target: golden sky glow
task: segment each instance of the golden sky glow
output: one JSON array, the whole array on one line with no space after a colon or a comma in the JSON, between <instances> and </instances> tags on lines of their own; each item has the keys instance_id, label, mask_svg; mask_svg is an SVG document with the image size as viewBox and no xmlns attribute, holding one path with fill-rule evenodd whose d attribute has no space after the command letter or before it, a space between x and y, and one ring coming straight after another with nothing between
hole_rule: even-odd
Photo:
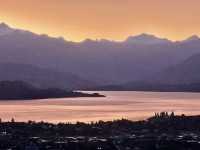
<instances>
[{"instance_id":1,"label":"golden sky glow","mask_svg":"<svg viewBox=\"0 0 200 150\"><path fill-rule=\"evenodd\" d=\"M117 40L122 40L129 36L146 32L154 34L158 36L165 37L174 40L179 40L194 34L200 35L200 0L0 0L0 22L4 22L14 27L30 30L37 33L44 33L53 36L63 36L68 40L79 41L88 38L96 39L97 38L103 38Z\"/></svg>"}]
</instances>

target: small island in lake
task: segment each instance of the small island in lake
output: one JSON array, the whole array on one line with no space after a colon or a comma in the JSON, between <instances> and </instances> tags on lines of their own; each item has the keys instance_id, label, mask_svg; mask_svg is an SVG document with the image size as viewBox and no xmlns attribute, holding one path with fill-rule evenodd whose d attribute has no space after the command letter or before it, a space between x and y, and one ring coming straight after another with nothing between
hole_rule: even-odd
<instances>
[{"instance_id":1,"label":"small island in lake","mask_svg":"<svg viewBox=\"0 0 200 150\"><path fill-rule=\"evenodd\" d=\"M39 99L58 98L78 97L106 97L103 95L101 95L97 93L90 94L86 93L70 91L62 90L64 89L53 88L43 89L37 88L27 83L20 81L1 81L0 84L0 100L22 100Z\"/></svg>"}]
</instances>

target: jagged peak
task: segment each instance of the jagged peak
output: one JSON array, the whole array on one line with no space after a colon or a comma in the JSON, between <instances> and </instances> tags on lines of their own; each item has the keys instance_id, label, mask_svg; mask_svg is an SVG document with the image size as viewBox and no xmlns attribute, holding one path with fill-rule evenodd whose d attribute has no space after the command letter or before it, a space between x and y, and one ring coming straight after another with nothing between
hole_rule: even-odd
<instances>
[{"instance_id":1,"label":"jagged peak","mask_svg":"<svg viewBox=\"0 0 200 150\"><path fill-rule=\"evenodd\" d=\"M1 24L0 22L0 36L8 35L9 34L13 32L14 31L16 30L12 28L8 25L6 23L2 22Z\"/></svg>"},{"instance_id":2,"label":"jagged peak","mask_svg":"<svg viewBox=\"0 0 200 150\"><path fill-rule=\"evenodd\" d=\"M136 38L159 38L153 35L152 34L142 33L143 34L133 35L128 37L127 39Z\"/></svg>"},{"instance_id":3,"label":"jagged peak","mask_svg":"<svg viewBox=\"0 0 200 150\"><path fill-rule=\"evenodd\" d=\"M145 33L140 34L135 36L130 36L124 41L130 43L145 44L156 44L160 43L169 42L169 41L168 39L160 38L154 35Z\"/></svg>"},{"instance_id":4,"label":"jagged peak","mask_svg":"<svg viewBox=\"0 0 200 150\"><path fill-rule=\"evenodd\" d=\"M200 37L197 35L194 35L190 36L190 37L185 40L187 41L193 41L200 40Z\"/></svg>"},{"instance_id":5,"label":"jagged peak","mask_svg":"<svg viewBox=\"0 0 200 150\"><path fill-rule=\"evenodd\" d=\"M6 29L10 28L10 26L3 22L1 23L0 24L0 28L6 28L4 29L8 28Z\"/></svg>"}]
</instances>

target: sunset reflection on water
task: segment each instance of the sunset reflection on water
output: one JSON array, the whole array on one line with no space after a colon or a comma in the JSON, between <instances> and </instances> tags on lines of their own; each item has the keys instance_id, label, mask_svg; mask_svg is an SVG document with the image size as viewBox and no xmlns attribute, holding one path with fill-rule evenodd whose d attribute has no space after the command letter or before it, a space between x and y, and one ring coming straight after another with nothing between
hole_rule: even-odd
<instances>
[{"instance_id":1,"label":"sunset reflection on water","mask_svg":"<svg viewBox=\"0 0 200 150\"><path fill-rule=\"evenodd\" d=\"M176 114L196 115L200 114L200 94L196 93L164 93L142 92L99 92L107 96L104 98L74 98L52 99L39 100L17 101L0 101L0 117L4 121L12 120L10 119L14 117L16 121L26 121L30 120L39 121L44 121L56 123L61 122L77 122L75 121L88 122L102 120L106 121L111 120L124 118L128 119L135 120L145 119L154 114L154 112L169 111L175 111Z\"/></svg>"}]
</instances>

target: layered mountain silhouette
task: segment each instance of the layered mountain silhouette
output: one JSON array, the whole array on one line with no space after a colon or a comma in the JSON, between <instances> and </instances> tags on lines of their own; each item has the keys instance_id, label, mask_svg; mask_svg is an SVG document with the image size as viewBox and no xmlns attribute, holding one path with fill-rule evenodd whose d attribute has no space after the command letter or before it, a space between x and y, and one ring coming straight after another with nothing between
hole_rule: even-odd
<instances>
[{"instance_id":1,"label":"layered mountain silhouette","mask_svg":"<svg viewBox=\"0 0 200 150\"><path fill-rule=\"evenodd\" d=\"M26 64L43 68L57 72L67 73L75 75L77 83L82 85L83 80L89 83L94 83L100 86L111 84L122 84L132 82L144 81L150 77L155 75L162 74L161 72L167 68L181 63L190 57L200 53L200 39L195 35L185 40L181 41L173 42L169 40L157 37L153 35L143 34L136 36L130 36L124 41L119 42L102 39L103 40L92 40L88 39L79 43L75 42L67 41L62 38L53 38L46 35L39 35L25 30L13 29L4 23L0 25L0 64ZM54 80L59 80L60 77L52 76ZM75 83L71 82L70 87ZM43 81L42 80L36 84L38 84ZM44 82L49 83L49 80ZM77 78L81 79L82 81L78 80ZM11 76L14 73L10 73ZM61 83L60 79L59 83Z\"/></svg>"}]
</instances>

